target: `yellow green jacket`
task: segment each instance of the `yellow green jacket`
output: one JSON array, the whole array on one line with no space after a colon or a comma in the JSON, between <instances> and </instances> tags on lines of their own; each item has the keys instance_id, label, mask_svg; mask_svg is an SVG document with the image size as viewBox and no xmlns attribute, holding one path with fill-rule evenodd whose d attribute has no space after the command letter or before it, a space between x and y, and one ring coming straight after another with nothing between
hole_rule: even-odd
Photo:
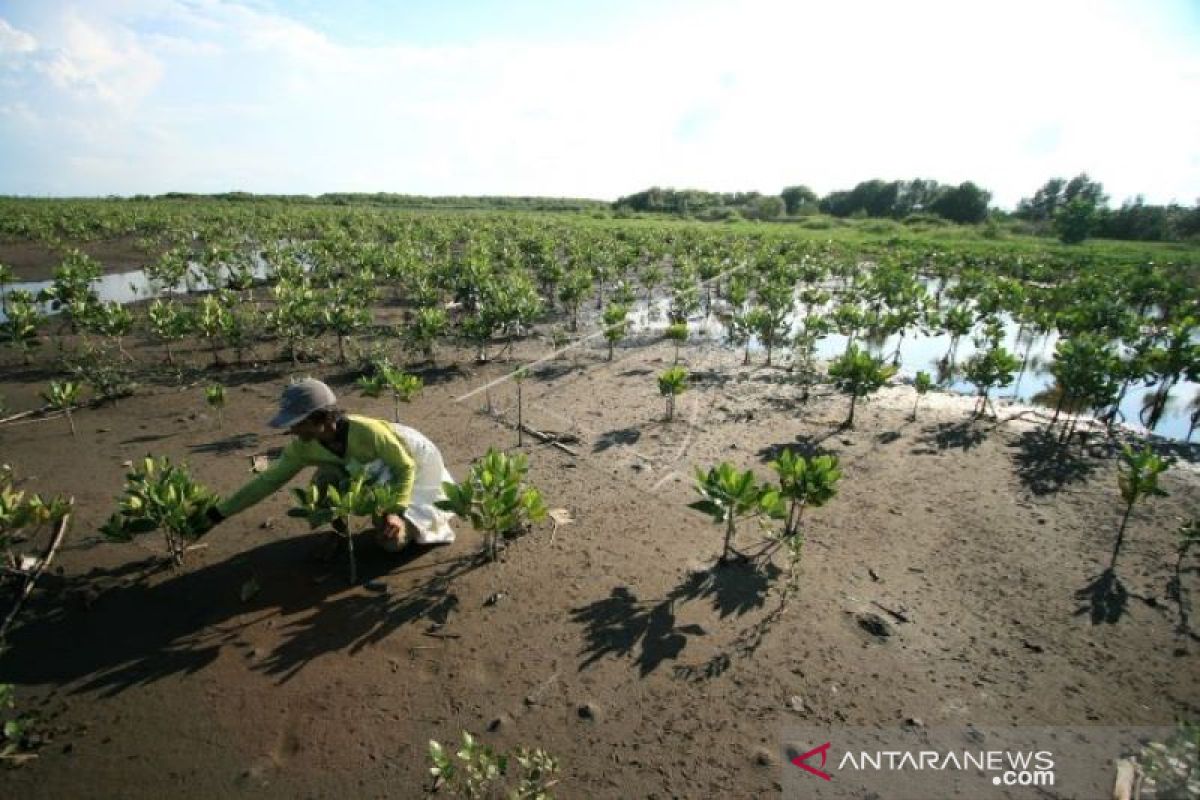
<instances>
[{"instance_id":1,"label":"yellow green jacket","mask_svg":"<svg viewBox=\"0 0 1200 800\"><path fill-rule=\"evenodd\" d=\"M347 414L348 427L346 455L340 458L315 440L295 439L285 447L280 457L264 471L232 495L218 504L218 511L225 517L231 516L257 503L283 486L301 470L307 467L335 466L347 469L353 464L364 465L381 459L391 471L391 483L401 489L403 504L407 506L410 502L415 478L415 464L400 438L386 421Z\"/></svg>"}]
</instances>

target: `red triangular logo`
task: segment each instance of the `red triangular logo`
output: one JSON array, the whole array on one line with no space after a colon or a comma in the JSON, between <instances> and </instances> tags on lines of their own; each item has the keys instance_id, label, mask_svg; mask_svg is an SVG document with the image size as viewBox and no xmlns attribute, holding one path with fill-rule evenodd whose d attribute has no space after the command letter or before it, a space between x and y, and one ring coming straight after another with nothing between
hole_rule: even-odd
<instances>
[{"instance_id":1,"label":"red triangular logo","mask_svg":"<svg viewBox=\"0 0 1200 800\"><path fill-rule=\"evenodd\" d=\"M792 764L810 773L827 781L831 780L831 775L804 762L816 754L820 753L821 761L821 767L825 766L828 751L831 745L830 741L823 744L807 752L797 756L791 760Z\"/></svg>"}]
</instances>

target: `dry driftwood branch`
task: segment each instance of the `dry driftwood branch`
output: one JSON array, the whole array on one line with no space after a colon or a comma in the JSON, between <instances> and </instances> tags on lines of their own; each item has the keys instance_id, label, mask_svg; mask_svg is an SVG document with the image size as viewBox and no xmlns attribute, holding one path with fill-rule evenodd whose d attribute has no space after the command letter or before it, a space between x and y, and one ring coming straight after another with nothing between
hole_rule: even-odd
<instances>
[{"instance_id":1,"label":"dry driftwood branch","mask_svg":"<svg viewBox=\"0 0 1200 800\"><path fill-rule=\"evenodd\" d=\"M578 453L574 450L561 443L556 436L535 429L526 424L522 424L521 429L543 442L551 445L573 456L578 457Z\"/></svg>"},{"instance_id":2,"label":"dry driftwood branch","mask_svg":"<svg viewBox=\"0 0 1200 800\"><path fill-rule=\"evenodd\" d=\"M32 409L14 414L0 419L0 424L4 424L12 422L36 415L48 413L51 409L50 405L45 405L39 408Z\"/></svg>"},{"instance_id":3,"label":"dry driftwood branch","mask_svg":"<svg viewBox=\"0 0 1200 800\"><path fill-rule=\"evenodd\" d=\"M69 510L57 523L49 544L38 565L27 575L25 584L12 608L0 628L0 641L4 640L6 634L40 576L49 565L65 537L71 515ZM73 506L74 499L72 498L67 502Z\"/></svg>"},{"instance_id":4,"label":"dry driftwood branch","mask_svg":"<svg viewBox=\"0 0 1200 800\"><path fill-rule=\"evenodd\" d=\"M906 623L911 621L905 613L890 608L876 601L871 601L873 605L887 613L899 622Z\"/></svg>"}]
</instances>

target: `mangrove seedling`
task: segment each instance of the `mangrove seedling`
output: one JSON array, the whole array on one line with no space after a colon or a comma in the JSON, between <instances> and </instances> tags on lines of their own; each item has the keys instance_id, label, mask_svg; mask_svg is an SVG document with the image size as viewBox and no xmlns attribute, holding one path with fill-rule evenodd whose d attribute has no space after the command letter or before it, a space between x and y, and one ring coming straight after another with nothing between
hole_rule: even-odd
<instances>
[{"instance_id":1,"label":"mangrove seedling","mask_svg":"<svg viewBox=\"0 0 1200 800\"><path fill-rule=\"evenodd\" d=\"M38 329L46 319L38 310L31 295L25 292L14 291L9 300L6 320L0 323L0 331L6 343L22 353L23 363L27 365L31 362L32 349L41 344Z\"/></svg>"},{"instance_id":2,"label":"mangrove seedling","mask_svg":"<svg viewBox=\"0 0 1200 800\"><path fill-rule=\"evenodd\" d=\"M408 322L403 333L404 345L410 350L419 353L431 363L435 363L435 346L437 339L444 335L448 327L448 320L445 310L439 307L425 307L418 310Z\"/></svg>"},{"instance_id":3,"label":"mangrove seedling","mask_svg":"<svg viewBox=\"0 0 1200 800\"><path fill-rule=\"evenodd\" d=\"M603 316L604 336L608 343L608 353L607 360L612 362L615 344L625 337L628 325L627 320L628 310L626 306L613 304L607 307L604 311Z\"/></svg>"},{"instance_id":4,"label":"mangrove seedling","mask_svg":"<svg viewBox=\"0 0 1200 800\"><path fill-rule=\"evenodd\" d=\"M420 377L406 373L389 365L383 368L381 375L387 388L391 391L393 397L395 421L400 422L400 403L409 403L423 389L423 382Z\"/></svg>"},{"instance_id":5,"label":"mangrove seedling","mask_svg":"<svg viewBox=\"0 0 1200 800\"><path fill-rule=\"evenodd\" d=\"M77 432L72 415L71 410L78 402L81 387L78 383L70 381L52 381L47 391L43 392L42 396L52 409L62 411L66 415L73 436L77 438Z\"/></svg>"},{"instance_id":6,"label":"mangrove seedling","mask_svg":"<svg viewBox=\"0 0 1200 800\"><path fill-rule=\"evenodd\" d=\"M147 309L147 315L152 335L164 344L167 363L174 365L174 356L171 347L172 343L186 337L195 327L194 317L191 312L180 307L172 301L164 302L157 298Z\"/></svg>"},{"instance_id":7,"label":"mangrove seedling","mask_svg":"<svg viewBox=\"0 0 1200 800\"><path fill-rule=\"evenodd\" d=\"M522 366L512 372L511 376L516 386L517 400L517 447L523 446L523 402L522 389L524 381L528 378L529 373L527 368Z\"/></svg>"},{"instance_id":8,"label":"mangrove seedling","mask_svg":"<svg viewBox=\"0 0 1200 800\"><path fill-rule=\"evenodd\" d=\"M513 537L527 530L531 524L545 518L547 511L540 490L525 483L529 460L521 453L510 455L490 448L484 457L472 465L466 480L459 484L443 482L444 499L436 502L436 506L470 521L473 527L485 535L485 551L491 561L496 559L501 538Z\"/></svg>"},{"instance_id":9,"label":"mangrove seedling","mask_svg":"<svg viewBox=\"0 0 1200 800\"><path fill-rule=\"evenodd\" d=\"M672 421L675 409L676 397L685 391L689 374L686 369L680 366L674 366L657 375L659 392L666 398L666 421Z\"/></svg>"},{"instance_id":10,"label":"mangrove seedling","mask_svg":"<svg viewBox=\"0 0 1200 800\"><path fill-rule=\"evenodd\" d=\"M454 796L473 800L480 798L504 797L510 800L552 800L549 790L559 781L553 777L558 771L557 761L542 749L517 748L511 755L498 754L489 747L479 743L469 732L463 731L461 748L451 757L446 748L434 740L429 741L430 773L436 778L436 791L449 790ZM517 782L504 793L504 788L514 776ZM514 762L520 767L519 775L511 768Z\"/></svg>"},{"instance_id":11,"label":"mangrove seedling","mask_svg":"<svg viewBox=\"0 0 1200 800\"><path fill-rule=\"evenodd\" d=\"M367 397L374 398L380 397L384 389L387 388L387 383L382 373L377 373L369 376L365 375L361 376L357 379L356 384L363 395Z\"/></svg>"},{"instance_id":12,"label":"mangrove seedling","mask_svg":"<svg viewBox=\"0 0 1200 800\"><path fill-rule=\"evenodd\" d=\"M835 455L820 455L809 458L795 454L789 449L784 449L776 460L769 462L769 466L778 474L780 499L787 507L784 528L776 538L787 549L789 565L788 592L798 586L798 568L802 558L805 538L801 528L801 520L804 510L809 507L820 507L836 495L838 483L842 475Z\"/></svg>"},{"instance_id":13,"label":"mangrove seedling","mask_svg":"<svg viewBox=\"0 0 1200 800\"><path fill-rule=\"evenodd\" d=\"M686 322L671 323L665 330L665 337L674 343L674 358L673 363L678 365L680 345L687 341L688 333L688 326Z\"/></svg>"},{"instance_id":14,"label":"mangrove seedling","mask_svg":"<svg viewBox=\"0 0 1200 800\"><path fill-rule=\"evenodd\" d=\"M205 487L194 481L184 465L173 465L167 457L157 459L147 456L126 475L124 493L117 510L100 529L101 535L112 541L128 542L136 535L162 530L168 551L174 565L181 566L187 543L197 538L209 529L208 512L217 502L217 497Z\"/></svg>"},{"instance_id":15,"label":"mangrove seedling","mask_svg":"<svg viewBox=\"0 0 1200 800\"><path fill-rule=\"evenodd\" d=\"M204 391L205 398L207 405L216 412L218 420L218 427L223 427L223 409L226 403L226 394L224 385L218 383L207 386Z\"/></svg>"},{"instance_id":16,"label":"mangrove seedling","mask_svg":"<svg viewBox=\"0 0 1200 800\"><path fill-rule=\"evenodd\" d=\"M810 458L795 454L789 449L784 449L776 460L769 461L769 466L777 473L780 487L779 494L788 507L783 532L785 536L799 535L802 514L806 508L822 506L837 494L837 485L842 475L836 455L817 455Z\"/></svg>"},{"instance_id":17,"label":"mangrove seedling","mask_svg":"<svg viewBox=\"0 0 1200 800\"><path fill-rule=\"evenodd\" d=\"M198 314L196 318L196 325L199 332L209 343L213 359L213 366L219 366L221 363L219 354L225 333L231 323L231 312L223 306L215 295L209 294L204 297L200 304Z\"/></svg>"},{"instance_id":18,"label":"mangrove seedling","mask_svg":"<svg viewBox=\"0 0 1200 800\"><path fill-rule=\"evenodd\" d=\"M42 573L46 570L65 537L74 499L51 498L46 499L37 494L30 494L14 489L13 469L8 465L0 465L0 593L17 598L0 623L0 653L4 648L7 633ZM32 541L44 525L53 525L53 531L48 543L39 556L18 555L13 549L15 544ZM4 697L4 687L0 684L0 698ZM5 703L0 699L0 710Z\"/></svg>"},{"instance_id":19,"label":"mangrove seedling","mask_svg":"<svg viewBox=\"0 0 1200 800\"><path fill-rule=\"evenodd\" d=\"M1017 358L1000 345L994 344L986 350L977 352L968 359L964 369L964 378L976 386L978 391L978 399L972 416L977 419L985 413L990 403L989 394L992 388L1005 385L1011 382L1019 364Z\"/></svg>"},{"instance_id":20,"label":"mangrove seedling","mask_svg":"<svg viewBox=\"0 0 1200 800\"><path fill-rule=\"evenodd\" d=\"M917 419L917 411L920 400L933 387L933 380L929 373L922 371L917 371L913 384L916 392L916 397L910 419L914 421Z\"/></svg>"},{"instance_id":21,"label":"mangrove seedling","mask_svg":"<svg viewBox=\"0 0 1200 800\"><path fill-rule=\"evenodd\" d=\"M886 384L897 371L895 367L884 364L883 359L874 357L864 351L860 351L855 345L851 345L829 368L829 374L835 381L838 388L851 396L849 415L842 427L849 429L853 428L855 409L858 398L870 395Z\"/></svg>"},{"instance_id":22,"label":"mangrove seedling","mask_svg":"<svg viewBox=\"0 0 1200 800\"><path fill-rule=\"evenodd\" d=\"M738 518L766 514L773 517L780 517L783 513L783 505L779 492L766 484L759 485L752 470L738 472L729 462L723 462L705 472L697 468L695 489L703 499L689 503L689 507L709 515L715 523L725 525L724 545L719 563L723 564L729 562L731 553L742 559L747 558L733 547Z\"/></svg>"},{"instance_id":23,"label":"mangrove seedling","mask_svg":"<svg viewBox=\"0 0 1200 800\"><path fill-rule=\"evenodd\" d=\"M400 514L405 510L399 488L387 483L370 484L368 471L359 470L340 486L331 484L323 487L311 485L305 488L293 488L298 504L288 511L289 516L305 518L313 530L329 524L346 539L349 561L349 580L352 586L357 584L357 569L352 537L372 527L374 518L383 518L391 514ZM366 523L357 531L352 523L355 517L366 518Z\"/></svg>"},{"instance_id":24,"label":"mangrove seedling","mask_svg":"<svg viewBox=\"0 0 1200 800\"><path fill-rule=\"evenodd\" d=\"M1167 496L1167 492L1160 487L1158 482L1159 476L1169 468L1170 462L1154 453L1148 445L1139 451L1135 451L1128 445L1123 445L1121 458L1123 462L1119 465L1118 482L1119 490L1126 507L1117 536L1111 563L1115 566L1122 544L1128 520L1135 504L1144 497Z\"/></svg>"}]
</instances>

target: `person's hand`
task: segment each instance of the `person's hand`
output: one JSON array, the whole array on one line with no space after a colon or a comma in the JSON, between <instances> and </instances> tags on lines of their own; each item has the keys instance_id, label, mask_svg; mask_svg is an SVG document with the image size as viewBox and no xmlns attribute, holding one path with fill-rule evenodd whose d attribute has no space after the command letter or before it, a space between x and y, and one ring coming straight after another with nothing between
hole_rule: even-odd
<instances>
[{"instance_id":1,"label":"person's hand","mask_svg":"<svg viewBox=\"0 0 1200 800\"><path fill-rule=\"evenodd\" d=\"M405 521L403 517L397 514L388 514L385 518L385 523L383 532L388 536L398 538L405 530Z\"/></svg>"},{"instance_id":2,"label":"person's hand","mask_svg":"<svg viewBox=\"0 0 1200 800\"><path fill-rule=\"evenodd\" d=\"M403 546L406 542L406 521L403 516L396 514L389 514L384 518L383 525L378 534L381 541L392 543L397 546Z\"/></svg>"}]
</instances>

